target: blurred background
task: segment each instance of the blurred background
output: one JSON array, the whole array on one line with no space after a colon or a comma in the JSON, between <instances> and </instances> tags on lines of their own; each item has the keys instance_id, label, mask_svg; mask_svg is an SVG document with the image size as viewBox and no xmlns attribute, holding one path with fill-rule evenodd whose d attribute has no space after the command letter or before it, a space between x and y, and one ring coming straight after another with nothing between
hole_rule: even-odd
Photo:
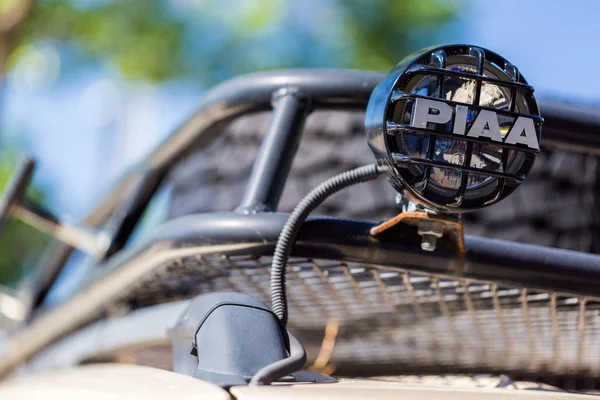
<instances>
[{"instance_id":1,"label":"blurred background","mask_svg":"<svg viewBox=\"0 0 600 400\"><path fill-rule=\"evenodd\" d=\"M259 70L292 67L334 67L387 71L408 53L433 44L468 42L492 49L516 64L541 96L594 104L600 99L600 80L592 79L591 68L599 62L600 55L593 49L600 32L597 20L600 3L592 0L567 2L535 0L480 1L415 0L0 0L0 188L5 184L20 154L27 151L39 161L31 196L59 213L79 220L118 176L152 149L193 112L203 93L214 84L236 75ZM0 241L0 283L11 286L21 272L10 268L31 254L30 248L44 245L46 238L14 222ZM20 246L27 236L27 251Z\"/></svg>"}]
</instances>

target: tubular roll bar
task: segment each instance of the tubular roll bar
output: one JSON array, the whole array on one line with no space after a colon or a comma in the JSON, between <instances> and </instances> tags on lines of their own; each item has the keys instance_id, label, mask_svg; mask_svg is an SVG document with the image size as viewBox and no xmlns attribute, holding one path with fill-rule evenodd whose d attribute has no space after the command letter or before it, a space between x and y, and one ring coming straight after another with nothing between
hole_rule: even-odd
<instances>
[{"instance_id":1,"label":"tubular roll bar","mask_svg":"<svg viewBox=\"0 0 600 400\"><path fill-rule=\"evenodd\" d=\"M126 175L85 219L85 223L91 226L96 226L107 218L117 206L121 197L121 193L144 173L162 175L188 152L192 147L197 149L208 145L222 133L222 128L231 121L244 115L273 109L273 97L278 96L281 89L287 89L285 96L296 96L304 101L308 110L322 109L339 110L362 110L366 108L372 90L385 76L379 73L347 70L305 69L256 73L242 76L227 81L215 87L206 94L195 114ZM288 108L287 102L275 100L277 110L272 124L278 125L277 121L286 111L282 108ZM300 135L300 130L296 130L296 136Z\"/></svg>"},{"instance_id":2,"label":"tubular roll bar","mask_svg":"<svg viewBox=\"0 0 600 400\"><path fill-rule=\"evenodd\" d=\"M189 152L205 147L220 135L225 124L246 114L275 109L270 126L261 145L242 203L234 215L259 213L256 217L266 221L276 214L259 212L275 210L301 135L303 121L310 112L316 109L347 110L364 110L374 87L385 77L381 74L361 71L311 69L256 73L236 78L217 86L205 96L197 113L126 175L83 221L92 228L105 222L113 239L106 256L120 251L166 173ZM486 238L466 237L467 263L462 273L492 280L499 279L515 284L541 286L556 290L560 289L595 293L600 284L600 256L504 242ZM92 282L63 306L42 314L20 332L11 337L23 346L0 361L0 375L9 371L48 344L92 319L100 306L110 300L105 297L117 289L118 276L143 261L146 269L155 263L148 254L130 259L132 252L127 250L102 263L106 267L96 271L97 285ZM546 120L543 130L542 142L557 147L600 154L600 138L594 135L600 124L600 118L595 113L583 111L573 114L541 102L542 114ZM399 256L412 258L417 251L419 263L412 264L417 271L419 266L425 271L441 261L432 255L422 255L419 246L399 246L396 239L393 250L384 240L377 245L383 256L390 250ZM62 244L42 271L45 281L41 283L37 300L38 305L73 248ZM352 247L360 259L368 259L375 239L362 236L364 243ZM228 247L248 248L243 243L236 244L230 228L225 239ZM210 250L198 247L178 250L186 254ZM329 255L355 259L351 255L333 251ZM53 321L59 323L48 331L44 322ZM191 216L188 222L178 220L178 229L194 220ZM581 141L584 145L574 145L571 135ZM29 339L28 343L18 340L19 335ZM168 254L153 254L159 258L168 258ZM280 229L280 223L272 223L271 228ZM329 240L345 240L342 235ZM337 226L330 220L325 226ZM83 307L76 304L84 298ZM351 225L344 225L346 234ZM354 225L362 231L365 226ZM248 229L242 223L239 229ZM569 127L581 130L572 132ZM119 271L112 279L110 274ZM309 224L304 230L311 230Z\"/></svg>"},{"instance_id":3,"label":"tubular roll bar","mask_svg":"<svg viewBox=\"0 0 600 400\"><path fill-rule=\"evenodd\" d=\"M365 110L373 88L385 77L380 73L350 70L314 69L296 69L254 73L231 79L218 85L205 94L196 113L153 151L127 173L83 220L83 224L93 229L106 222L106 235L111 238L104 260L122 249L154 193L169 170L190 151L208 146L220 135L226 124L244 115L276 109L266 139L262 144L243 201L238 210L247 212L276 209L300 136L302 124L307 114L316 109L343 110ZM40 305L74 248L66 244L59 244L42 270L34 292L33 305Z\"/></svg>"},{"instance_id":4,"label":"tubular roll bar","mask_svg":"<svg viewBox=\"0 0 600 400\"><path fill-rule=\"evenodd\" d=\"M206 93L196 113L153 151L126 174L84 219L83 224L94 229L108 219L107 236L111 238L104 260L119 251L125 244L155 191L168 171L189 152L207 146L221 134L224 126L231 121L244 115L274 109L271 124L262 143L242 202L236 211L248 212L275 211L301 135L301 128L307 115L315 109L346 110L364 110L375 86L385 78L383 74L365 71L320 69L296 69L248 74L223 82ZM600 117L593 109L541 101L541 115L547 120L543 126L542 144L564 149L600 155ZM40 304L73 249L67 245L59 245L44 268L34 304Z\"/></svg>"},{"instance_id":5,"label":"tubular roll bar","mask_svg":"<svg viewBox=\"0 0 600 400\"><path fill-rule=\"evenodd\" d=\"M145 175L162 175L188 152L190 147L199 148L206 146L219 136L224 125L233 120L247 114L271 110L276 102L276 112L266 138L286 113L294 117L293 106L305 111L304 116L314 109L349 110L364 110L374 87L385 78L384 74L364 71L317 69L298 69L247 74L227 81L215 87L205 95L197 112L136 166L126 174L84 220L87 225L94 227L104 221L118 205L124 191ZM571 105L540 101L541 114L545 120L542 136L542 144L567 150L600 155L600 112ZM284 97L291 96L298 98L306 104L286 105L272 98L282 96L281 89L286 90ZM284 146L272 150L288 150L294 146ZM297 140L301 132L299 128L295 134ZM305 119L296 117L299 123ZM255 164L255 169L260 161L260 157Z\"/></svg>"}]
</instances>

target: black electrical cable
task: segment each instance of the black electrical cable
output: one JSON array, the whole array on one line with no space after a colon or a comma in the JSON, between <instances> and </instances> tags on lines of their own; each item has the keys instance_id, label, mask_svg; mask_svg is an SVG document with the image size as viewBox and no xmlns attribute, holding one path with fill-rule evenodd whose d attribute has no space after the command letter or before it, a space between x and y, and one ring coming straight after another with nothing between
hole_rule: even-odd
<instances>
[{"instance_id":1,"label":"black electrical cable","mask_svg":"<svg viewBox=\"0 0 600 400\"><path fill-rule=\"evenodd\" d=\"M307 360L307 355L303 346L297 339L288 332L288 334L290 345L290 357L277 361L260 369L251 379L250 385L268 385L271 383L276 381L285 376L302 369Z\"/></svg>"},{"instance_id":2,"label":"black electrical cable","mask_svg":"<svg viewBox=\"0 0 600 400\"><path fill-rule=\"evenodd\" d=\"M277 242L271 267L271 292L272 308L284 328L287 324L288 316L285 269L298 233L302 225L310 213L325 200L333 194L352 185L376 179L381 175L382 171L377 165L371 164L338 174L330 178L319 185L303 198L290 215L280 234Z\"/></svg>"}]
</instances>

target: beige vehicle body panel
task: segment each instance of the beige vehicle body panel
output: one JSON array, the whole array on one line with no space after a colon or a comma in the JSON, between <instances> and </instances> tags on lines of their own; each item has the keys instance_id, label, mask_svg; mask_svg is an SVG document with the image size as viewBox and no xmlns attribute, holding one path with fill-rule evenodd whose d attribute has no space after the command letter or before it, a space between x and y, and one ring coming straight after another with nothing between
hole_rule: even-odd
<instances>
[{"instance_id":1,"label":"beige vehicle body panel","mask_svg":"<svg viewBox=\"0 0 600 400\"><path fill-rule=\"evenodd\" d=\"M159 369L134 365L118 364L99 364L18 377L0 383L0 399L23 400L41 399L46 400L94 400L98 399L157 400L193 400L231 400L229 393L217 386L183 375Z\"/></svg>"},{"instance_id":2,"label":"beige vehicle body panel","mask_svg":"<svg viewBox=\"0 0 600 400\"><path fill-rule=\"evenodd\" d=\"M182 400L191 399L214 400L317 400L321 399L334 400L376 399L431 400L506 400L518 398L518 400L583 400L590 397L586 395L534 390L498 389L486 387L442 387L433 385L371 380L342 380L338 383L318 384L279 384L257 387L243 386L231 388L231 394L217 386L187 376L164 370L142 366L122 364L98 364L17 377L4 381L0 386L0 398L13 400L32 399L88 400L105 399Z\"/></svg>"},{"instance_id":3,"label":"beige vehicle body panel","mask_svg":"<svg viewBox=\"0 0 600 400\"><path fill-rule=\"evenodd\" d=\"M329 384L311 384L279 385L256 387L235 387L231 389L232 395L238 400L360 400L385 400L389 399L416 400L560 400L576 400L590 399L590 396L570 393L532 390L499 389L489 388L468 388L438 387L367 380L343 380L337 383Z\"/></svg>"}]
</instances>

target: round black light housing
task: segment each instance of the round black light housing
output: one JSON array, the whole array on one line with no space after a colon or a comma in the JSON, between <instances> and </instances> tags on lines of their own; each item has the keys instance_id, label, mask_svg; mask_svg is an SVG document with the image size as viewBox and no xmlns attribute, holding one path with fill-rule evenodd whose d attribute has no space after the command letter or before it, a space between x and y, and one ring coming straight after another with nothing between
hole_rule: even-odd
<instances>
[{"instance_id":1,"label":"round black light housing","mask_svg":"<svg viewBox=\"0 0 600 400\"><path fill-rule=\"evenodd\" d=\"M365 123L368 141L380 165L386 169L394 188L414 202L434 211L457 213L476 209L496 203L510 194L527 176L539 151L542 119L531 87L520 74L515 66L494 52L472 45L448 45L424 50L407 58L398 64L386 79L375 88L368 103Z\"/></svg>"}]
</instances>

